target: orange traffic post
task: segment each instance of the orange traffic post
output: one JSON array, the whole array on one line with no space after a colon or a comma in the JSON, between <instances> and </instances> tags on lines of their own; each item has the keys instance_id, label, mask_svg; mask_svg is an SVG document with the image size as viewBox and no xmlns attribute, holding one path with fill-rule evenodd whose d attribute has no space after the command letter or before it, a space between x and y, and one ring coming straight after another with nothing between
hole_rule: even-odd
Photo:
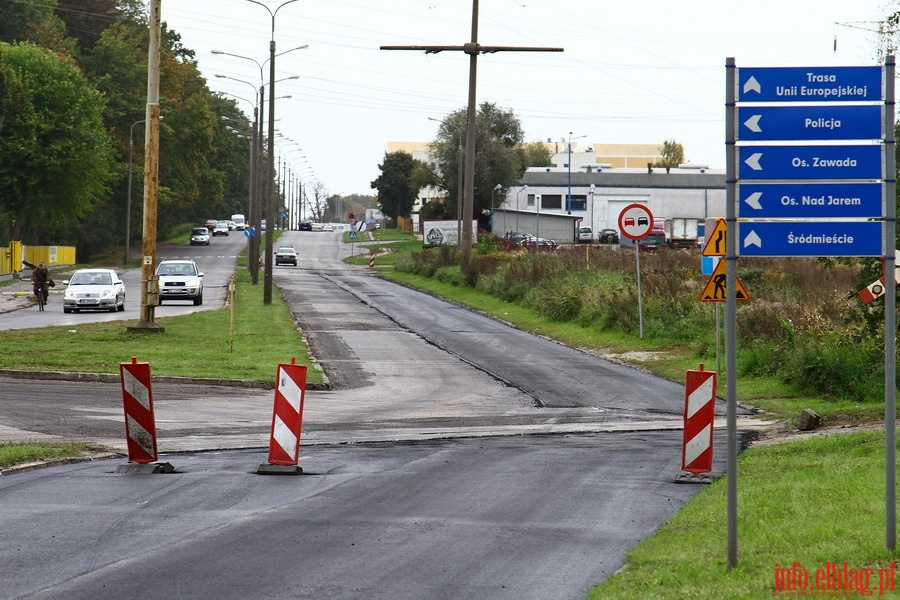
<instances>
[{"instance_id":1,"label":"orange traffic post","mask_svg":"<svg viewBox=\"0 0 900 600\"><path fill-rule=\"evenodd\" d=\"M692 482L709 483L711 480L707 474L712 471L713 447L713 428L715 412L715 397L717 374L713 371L705 371L701 363L699 370L688 370L686 375L684 425L682 452L682 469L688 473L679 475L675 480L679 482Z\"/></svg>"},{"instance_id":2,"label":"orange traffic post","mask_svg":"<svg viewBox=\"0 0 900 600\"><path fill-rule=\"evenodd\" d=\"M276 387L269 448L268 463L261 464L258 469L258 474L278 474L293 475L302 474L302 470L299 466L299 451L307 367L300 365L296 365L293 357L290 364L279 364L276 373Z\"/></svg>"},{"instance_id":3,"label":"orange traffic post","mask_svg":"<svg viewBox=\"0 0 900 600\"><path fill-rule=\"evenodd\" d=\"M120 363L120 373L125 417L126 439L129 463L118 467L115 473L155 473L170 472L174 470L169 463L157 463L158 459L157 439L154 414L150 364L146 362L139 362L133 356L131 362Z\"/></svg>"}]
</instances>

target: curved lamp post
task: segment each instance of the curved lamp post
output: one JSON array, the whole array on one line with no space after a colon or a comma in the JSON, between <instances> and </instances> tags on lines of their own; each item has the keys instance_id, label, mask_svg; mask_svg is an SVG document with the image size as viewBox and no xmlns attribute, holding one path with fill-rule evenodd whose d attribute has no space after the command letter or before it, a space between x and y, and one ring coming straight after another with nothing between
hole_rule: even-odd
<instances>
[{"instance_id":1,"label":"curved lamp post","mask_svg":"<svg viewBox=\"0 0 900 600\"><path fill-rule=\"evenodd\" d=\"M521 193L529 187L526 183L516 194L516 233L519 233L519 216L520 206L519 201Z\"/></svg>"}]
</instances>

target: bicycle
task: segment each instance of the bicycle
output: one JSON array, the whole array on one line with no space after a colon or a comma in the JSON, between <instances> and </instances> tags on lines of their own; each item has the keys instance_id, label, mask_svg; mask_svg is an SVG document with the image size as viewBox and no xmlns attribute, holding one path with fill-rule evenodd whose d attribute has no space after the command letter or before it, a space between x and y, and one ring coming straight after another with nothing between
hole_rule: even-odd
<instances>
[{"instance_id":1,"label":"bicycle","mask_svg":"<svg viewBox=\"0 0 900 600\"><path fill-rule=\"evenodd\" d=\"M44 307L46 303L46 293L45 286L40 284L36 284L33 290L38 303L39 311L44 311Z\"/></svg>"}]
</instances>

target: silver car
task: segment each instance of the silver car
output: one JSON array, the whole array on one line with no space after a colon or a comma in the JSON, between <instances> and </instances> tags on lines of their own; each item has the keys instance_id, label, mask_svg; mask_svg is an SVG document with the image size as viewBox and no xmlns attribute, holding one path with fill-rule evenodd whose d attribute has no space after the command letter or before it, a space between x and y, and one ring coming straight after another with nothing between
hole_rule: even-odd
<instances>
[{"instance_id":1,"label":"silver car","mask_svg":"<svg viewBox=\"0 0 900 600\"><path fill-rule=\"evenodd\" d=\"M64 313L78 312L85 309L100 310L107 310L111 312L124 311L125 305L125 285L114 269L83 269L75 272L69 280L64 280L63 284L67 285L63 298L63 309Z\"/></svg>"},{"instance_id":2,"label":"silver car","mask_svg":"<svg viewBox=\"0 0 900 600\"><path fill-rule=\"evenodd\" d=\"M194 305L201 305L203 301L203 280L204 273L200 272L194 260L164 260L159 263L156 271L159 281L159 303L162 304L163 300L191 300Z\"/></svg>"}]
</instances>

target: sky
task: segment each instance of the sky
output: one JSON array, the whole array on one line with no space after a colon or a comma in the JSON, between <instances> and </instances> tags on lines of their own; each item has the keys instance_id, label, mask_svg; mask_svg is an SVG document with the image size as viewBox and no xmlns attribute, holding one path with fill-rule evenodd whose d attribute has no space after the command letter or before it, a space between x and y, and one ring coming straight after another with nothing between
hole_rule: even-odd
<instances>
[{"instance_id":1,"label":"sky","mask_svg":"<svg viewBox=\"0 0 900 600\"><path fill-rule=\"evenodd\" d=\"M727 0L662 1L544 0L480 0L477 41L482 45L563 48L563 52L500 52L478 56L476 103L491 102L519 117L527 141L572 140L573 145L604 143L655 143L674 140L684 147L686 161L715 168L725 167L725 61L732 56L738 67L879 65L877 23L900 7L900 0L761 0L738 2ZM212 90L240 97L237 104L250 116L260 82L268 83L268 60L273 21L276 56L276 128L280 133L276 147L285 164L305 182L320 181L330 194L373 194L370 183L378 177L387 141L434 141L440 120L451 112L466 108L470 62L463 52L381 51L381 45L461 45L472 40L472 0L295 0L162 0L161 17L191 51Z\"/></svg>"}]
</instances>

